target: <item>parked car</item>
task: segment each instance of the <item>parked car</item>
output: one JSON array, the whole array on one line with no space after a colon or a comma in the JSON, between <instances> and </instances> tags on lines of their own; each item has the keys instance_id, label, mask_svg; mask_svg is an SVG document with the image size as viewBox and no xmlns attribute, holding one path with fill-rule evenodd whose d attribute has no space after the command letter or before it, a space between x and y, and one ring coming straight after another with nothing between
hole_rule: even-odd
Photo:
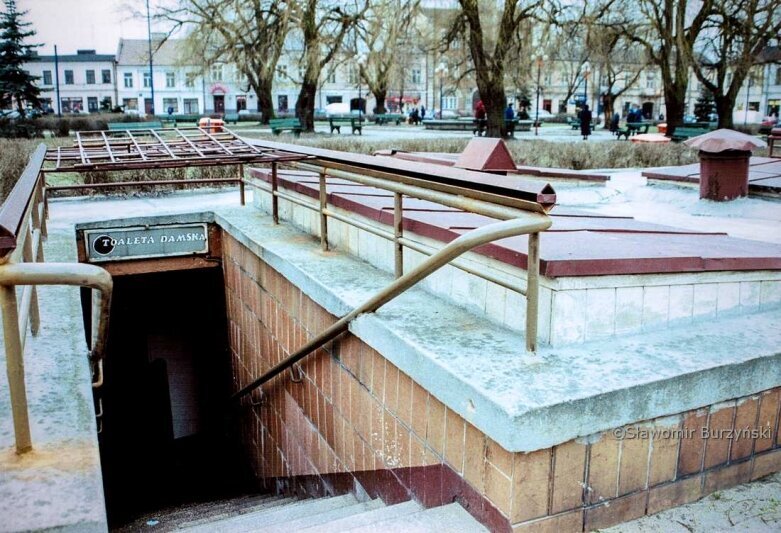
<instances>
[{"instance_id":1,"label":"parked car","mask_svg":"<svg viewBox=\"0 0 781 533\"><path fill-rule=\"evenodd\" d=\"M540 122L546 121L551 119L555 116L547 110L541 109L537 111L533 109L528 112L529 116L532 121L538 118Z\"/></svg>"}]
</instances>

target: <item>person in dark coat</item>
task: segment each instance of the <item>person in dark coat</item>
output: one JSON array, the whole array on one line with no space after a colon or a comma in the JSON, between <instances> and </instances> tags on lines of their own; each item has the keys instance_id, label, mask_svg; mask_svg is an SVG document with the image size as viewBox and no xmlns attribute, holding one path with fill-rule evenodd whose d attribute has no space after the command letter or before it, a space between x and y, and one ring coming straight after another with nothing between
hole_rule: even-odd
<instances>
[{"instance_id":1,"label":"person in dark coat","mask_svg":"<svg viewBox=\"0 0 781 533\"><path fill-rule=\"evenodd\" d=\"M610 130L611 132L615 132L619 129L620 117L619 112L618 114L617 112L613 114L610 125Z\"/></svg>"},{"instance_id":2,"label":"person in dark coat","mask_svg":"<svg viewBox=\"0 0 781 533\"><path fill-rule=\"evenodd\" d=\"M580 114L580 123L581 135L583 135L583 140L587 140L591 132L591 128L592 114L587 104L584 106Z\"/></svg>"}]
</instances>

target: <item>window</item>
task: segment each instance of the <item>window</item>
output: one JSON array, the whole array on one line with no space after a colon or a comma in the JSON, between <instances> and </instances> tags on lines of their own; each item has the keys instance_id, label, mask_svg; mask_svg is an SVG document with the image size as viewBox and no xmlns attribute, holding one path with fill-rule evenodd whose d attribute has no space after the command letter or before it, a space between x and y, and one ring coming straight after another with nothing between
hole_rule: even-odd
<instances>
[{"instance_id":1,"label":"window","mask_svg":"<svg viewBox=\"0 0 781 533\"><path fill-rule=\"evenodd\" d=\"M73 98L69 97L67 98L61 98L61 109L63 113L68 113L79 112L83 110L83 99L79 97L80 98Z\"/></svg>"},{"instance_id":2,"label":"window","mask_svg":"<svg viewBox=\"0 0 781 533\"><path fill-rule=\"evenodd\" d=\"M552 73L548 72L543 75L543 83L542 81L543 86L549 87L553 85L553 77Z\"/></svg>"},{"instance_id":3,"label":"window","mask_svg":"<svg viewBox=\"0 0 781 533\"><path fill-rule=\"evenodd\" d=\"M288 96L286 95L278 95L278 109L276 110L283 112L288 111Z\"/></svg>"},{"instance_id":4,"label":"window","mask_svg":"<svg viewBox=\"0 0 781 533\"><path fill-rule=\"evenodd\" d=\"M212 65L210 71L210 77L212 81L223 81L223 65Z\"/></svg>"},{"instance_id":5,"label":"window","mask_svg":"<svg viewBox=\"0 0 781 533\"><path fill-rule=\"evenodd\" d=\"M178 98L163 98L163 106L165 113L169 113L169 111L173 113L179 113L178 102Z\"/></svg>"},{"instance_id":6,"label":"window","mask_svg":"<svg viewBox=\"0 0 781 533\"><path fill-rule=\"evenodd\" d=\"M422 79L421 74L421 70L419 69L413 69L411 78L413 84L420 84Z\"/></svg>"},{"instance_id":7,"label":"window","mask_svg":"<svg viewBox=\"0 0 781 533\"><path fill-rule=\"evenodd\" d=\"M95 84L95 79L96 81L95 75L95 71L93 70L86 70L86 83L89 84Z\"/></svg>"},{"instance_id":8,"label":"window","mask_svg":"<svg viewBox=\"0 0 781 533\"><path fill-rule=\"evenodd\" d=\"M88 102L88 110L90 113L94 113L98 112L98 98L96 97L89 97L87 98Z\"/></svg>"},{"instance_id":9,"label":"window","mask_svg":"<svg viewBox=\"0 0 781 533\"><path fill-rule=\"evenodd\" d=\"M781 67L779 67L778 69L777 67L775 78L775 85L781 85Z\"/></svg>"},{"instance_id":10,"label":"window","mask_svg":"<svg viewBox=\"0 0 781 533\"><path fill-rule=\"evenodd\" d=\"M133 74L128 72L127 72L123 74L124 83L124 87L127 88L132 88L133 86Z\"/></svg>"},{"instance_id":11,"label":"window","mask_svg":"<svg viewBox=\"0 0 781 533\"><path fill-rule=\"evenodd\" d=\"M199 114L199 103L197 98L183 98L183 112L186 114Z\"/></svg>"},{"instance_id":12,"label":"window","mask_svg":"<svg viewBox=\"0 0 781 533\"><path fill-rule=\"evenodd\" d=\"M327 82L330 83L336 83L336 73L335 69L328 73Z\"/></svg>"},{"instance_id":13,"label":"window","mask_svg":"<svg viewBox=\"0 0 781 533\"><path fill-rule=\"evenodd\" d=\"M190 72L189 72L185 74L185 86L188 88L192 88L196 85L195 84L196 73Z\"/></svg>"},{"instance_id":14,"label":"window","mask_svg":"<svg viewBox=\"0 0 781 533\"><path fill-rule=\"evenodd\" d=\"M74 84L74 75L72 70L66 70L64 71L65 79L65 83L66 85L70 85Z\"/></svg>"},{"instance_id":15,"label":"window","mask_svg":"<svg viewBox=\"0 0 781 533\"><path fill-rule=\"evenodd\" d=\"M276 75L277 80L282 80L287 78L287 65L278 65L276 71L277 77Z\"/></svg>"},{"instance_id":16,"label":"window","mask_svg":"<svg viewBox=\"0 0 781 533\"><path fill-rule=\"evenodd\" d=\"M112 101L111 97L104 97L101 101L100 106L100 110L104 112L110 112L112 109Z\"/></svg>"},{"instance_id":17,"label":"window","mask_svg":"<svg viewBox=\"0 0 781 533\"><path fill-rule=\"evenodd\" d=\"M151 76L149 72L144 72L143 75L143 88L147 88L151 87Z\"/></svg>"},{"instance_id":18,"label":"window","mask_svg":"<svg viewBox=\"0 0 781 533\"><path fill-rule=\"evenodd\" d=\"M656 86L656 79L655 72L650 72L646 74L646 89L655 90Z\"/></svg>"},{"instance_id":19,"label":"window","mask_svg":"<svg viewBox=\"0 0 781 533\"><path fill-rule=\"evenodd\" d=\"M358 71L354 66L350 66L348 69L348 81L347 79L348 84L353 85L357 84L358 82Z\"/></svg>"},{"instance_id":20,"label":"window","mask_svg":"<svg viewBox=\"0 0 781 533\"><path fill-rule=\"evenodd\" d=\"M329 96L326 96L326 100L327 104L338 103L342 103L343 99L344 98L340 95L333 95Z\"/></svg>"},{"instance_id":21,"label":"window","mask_svg":"<svg viewBox=\"0 0 781 533\"><path fill-rule=\"evenodd\" d=\"M455 96L445 96L444 98L443 96L443 101L442 105L443 109L449 110L456 109L457 107L457 97Z\"/></svg>"},{"instance_id":22,"label":"window","mask_svg":"<svg viewBox=\"0 0 781 533\"><path fill-rule=\"evenodd\" d=\"M43 76L43 85L52 85L52 71L49 70L45 70L42 72Z\"/></svg>"},{"instance_id":23,"label":"window","mask_svg":"<svg viewBox=\"0 0 781 533\"><path fill-rule=\"evenodd\" d=\"M176 83L176 77L174 72L167 72L166 75L166 87L169 88L174 88Z\"/></svg>"},{"instance_id":24,"label":"window","mask_svg":"<svg viewBox=\"0 0 781 533\"><path fill-rule=\"evenodd\" d=\"M246 95L237 95L236 98L236 107L237 111L247 110L247 99Z\"/></svg>"},{"instance_id":25,"label":"window","mask_svg":"<svg viewBox=\"0 0 781 533\"><path fill-rule=\"evenodd\" d=\"M111 82L111 71L108 69L104 69L101 71L102 77L102 83L105 84L110 84Z\"/></svg>"},{"instance_id":26,"label":"window","mask_svg":"<svg viewBox=\"0 0 781 533\"><path fill-rule=\"evenodd\" d=\"M138 110L138 99L136 98L127 98L123 99L123 107L125 111L134 110Z\"/></svg>"}]
</instances>

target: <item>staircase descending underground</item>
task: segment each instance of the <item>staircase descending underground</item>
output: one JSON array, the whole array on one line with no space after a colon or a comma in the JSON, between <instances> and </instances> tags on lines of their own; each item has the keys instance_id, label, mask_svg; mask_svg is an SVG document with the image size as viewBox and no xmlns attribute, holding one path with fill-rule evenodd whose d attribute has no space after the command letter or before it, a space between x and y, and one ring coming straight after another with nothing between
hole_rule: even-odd
<instances>
[{"instance_id":1,"label":"staircase descending underground","mask_svg":"<svg viewBox=\"0 0 781 533\"><path fill-rule=\"evenodd\" d=\"M350 531L357 532L399 531L408 532L456 532L460 533L483 532L488 531L457 503L429 509L425 509L417 503L412 501L386 506L380 499L361 501L351 494L341 496L313 499L299 499L272 495L256 496L244 496L234 499L184 506L146 516L116 531L185 531L193 533L290 532L297 531L317 533Z\"/></svg>"}]
</instances>

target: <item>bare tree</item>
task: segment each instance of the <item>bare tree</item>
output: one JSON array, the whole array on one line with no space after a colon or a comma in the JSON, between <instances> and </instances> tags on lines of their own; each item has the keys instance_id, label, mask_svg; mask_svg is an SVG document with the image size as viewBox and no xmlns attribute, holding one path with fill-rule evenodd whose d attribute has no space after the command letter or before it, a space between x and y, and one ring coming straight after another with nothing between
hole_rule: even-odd
<instances>
[{"instance_id":1,"label":"bare tree","mask_svg":"<svg viewBox=\"0 0 781 533\"><path fill-rule=\"evenodd\" d=\"M334 60L335 55L340 51L348 33L363 16L368 6L367 0L359 0L338 3L313 0L300 0L292 4L294 17L303 46L302 63L303 77L296 105L296 113L306 131L314 131L314 116L315 98L319 81L323 68Z\"/></svg>"},{"instance_id":2,"label":"bare tree","mask_svg":"<svg viewBox=\"0 0 781 533\"><path fill-rule=\"evenodd\" d=\"M603 107L605 120L604 125L605 130L610 127L610 119L614 112L614 106L616 99L634 86L646 65L643 51L637 47L634 43L628 42L621 32L608 28L601 31L593 31L589 38L589 49L591 50L592 60L596 65L601 73L600 85L604 86L604 91L600 94Z\"/></svg>"},{"instance_id":3,"label":"bare tree","mask_svg":"<svg viewBox=\"0 0 781 533\"><path fill-rule=\"evenodd\" d=\"M197 59L204 64L232 63L247 81L258 97L258 103L264 124L274 116L272 89L277 64L284 47L287 35L291 27L292 11L290 2L283 0L181 0L172 7L161 7L155 17L172 23L171 36L180 30L190 31L186 39L192 43L191 49L200 50L203 55Z\"/></svg>"},{"instance_id":4,"label":"bare tree","mask_svg":"<svg viewBox=\"0 0 781 533\"><path fill-rule=\"evenodd\" d=\"M686 49L695 74L705 88L713 95L718 115L718 128L733 128L733 111L738 93L749 74L752 67L760 61L761 53L781 31L781 4L776 0L719 0L715 5L700 39L692 43Z\"/></svg>"},{"instance_id":5,"label":"bare tree","mask_svg":"<svg viewBox=\"0 0 781 533\"><path fill-rule=\"evenodd\" d=\"M693 65L692 50L713 11L715 0L607 0L606 5L608 6L600 20L607 28L618 28L628 40L642 46L649 62L659 68L663 84L667 119L667 134L672 135L676 127L682 124L685 111L685 103L689 80L690 69Z\"/></svg>"},{"instance_id":6,"label":"bare tree","mask_svg":"<svg viewBox=\"0 0 781 533\"><path fill-rule=\"evenodd\" d=\"M410 28L419 12L420 0L382 0L371 2L371 7L367 10L364 19L356 26L356 38L353 44L353 51L356 55L363 54L366 58L365 63L358 65L359 75L367 84L376 102L374 112L381 114L386 112L385 101L392 82L398 54L404 47Z\"/></svg>"},{"instance_id":7,"label":"bare tree","mask_svg":"<svg viewBox=\"0 0 781 533\"><path fill-rule=\"evenodd\" d=\"M542 0L506 0L502 8L498 3L476 0L459 0L460 10L448 35L450 41L462 34L466 34L478 89L487 113L487 135L494 137L504 136L506 132L503 112L506 104L505 81L507 61L519 28L524 21L533 17L542 4Z\"/></svg>"}]
</instances>

